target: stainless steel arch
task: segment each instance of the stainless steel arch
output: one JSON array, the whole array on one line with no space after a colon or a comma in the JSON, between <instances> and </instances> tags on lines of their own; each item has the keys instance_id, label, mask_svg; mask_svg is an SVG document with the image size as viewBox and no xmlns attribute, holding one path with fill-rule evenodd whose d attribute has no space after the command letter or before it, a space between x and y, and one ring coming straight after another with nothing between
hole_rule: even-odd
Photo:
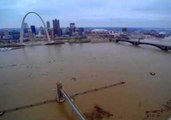
<instances>
[{"instance_id":1,"label":"stainless steel arch","mask_svg":"<svg viewBox=\"0 0 171 120\"><path fill-rule=\"evenodd\" d=\"M51 40L49 36L49 34L47 30L47 28L45 24L45 23L42 18L38 13L34 12L28 12L24 17L21 24L20 37L20 43L23 43L23 38L24 30L23 29L24 25L23 27L24 23L24 22L26 18L29 14L34 14L38 16L42 22L45 30L48 41L50 42Z\"/></svg>"}]
</instances>

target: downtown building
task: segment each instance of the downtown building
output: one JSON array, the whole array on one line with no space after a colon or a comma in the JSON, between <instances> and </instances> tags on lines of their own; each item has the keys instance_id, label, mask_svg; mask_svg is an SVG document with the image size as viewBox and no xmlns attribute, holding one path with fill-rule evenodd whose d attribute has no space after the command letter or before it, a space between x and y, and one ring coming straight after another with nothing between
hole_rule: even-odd
<instances>
[{"instance_id":1,"label":"downtown building","mask_svg":"<svg viewBox=\"0 0 171 120\"><path fill-rule=\"evenodd\" d=\"M52 22L53 26L53 33L54 37L57 37L58 35L58 37L62 35L62 33L60 27L60 21L56 19L55 18Z\"/></svg>"},{"instance_id":2,"label":"downtown building","mask_svg":"<svg viewBox=\"0 0 171 120\"><path fill-rule=\"evenodd\" d=\"M50 22L48 21L46 22L47 26L48 31L50 28Z\"/></svg>"},{"instance_id":3,"label":"downtown building","mask_svg":"<svg viewBox=\"0 0 171 120\"><path fill-rule=\"evenodd\" d=\"M36 34L36 29L35 25L31 25L30 28L33 34Z\"/></svg>"},{"instance_id":4,"label":"downtown building","mask_svg":"<svg viewBox=\"0 0 171 120\"><path fill-rule=\"evenodd\" d=\"M75 23L70 23L69 34L71 36L73 36L76 31L76 28Z\"/></svg>"}]
</instances>

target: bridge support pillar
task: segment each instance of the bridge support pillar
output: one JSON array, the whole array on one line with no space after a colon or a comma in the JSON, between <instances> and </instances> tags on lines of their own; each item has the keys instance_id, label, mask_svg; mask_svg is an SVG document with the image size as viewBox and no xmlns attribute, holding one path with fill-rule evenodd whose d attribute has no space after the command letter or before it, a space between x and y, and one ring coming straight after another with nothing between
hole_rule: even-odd
<instances>
[{"instance_id":1,"label":"bridge support pillar","mask_svg":"<svg viewBox=\"0 0 171 120\"><path fill-rule=\"evenodd\" d=\"M140 42L139 41L135 41L133 44L134 46L138 46Z\"/></svg>"},{"instance_id":2,"label":"bridge support pillar","mask_svg":"<svg viewBox=\"0 0 171 120\"><path fill-rule=\"evenodd\" d=\"M76 114L76 116L77 114L80 119L78 120L86 120L85 115L84 117L84 113L83 115L82 113L74 103L70 97L71 96L68 96L62 88L62 83L58 82L56 83L57 87L57 102L62 103L66 100L69 104Z\"/></svg>"},{"instance_id":3,"label":"bridge support pillar","mask_svg":"<svg viewBox=\"0 0 171 120\"><path fill-rule=\"evenodd\" d=\"M65 97L64 97L62 92L61 91L63 87L61 82L57 82L56 84L57 88L57 102L59 103L63 103L65 101Z\"/></svg>"}]
</instances>

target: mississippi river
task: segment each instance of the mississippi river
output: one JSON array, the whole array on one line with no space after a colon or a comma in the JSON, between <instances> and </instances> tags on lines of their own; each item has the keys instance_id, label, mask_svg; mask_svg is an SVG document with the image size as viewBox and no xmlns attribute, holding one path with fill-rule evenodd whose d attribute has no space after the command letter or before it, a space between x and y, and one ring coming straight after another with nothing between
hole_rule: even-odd
<instances>
[{"instance_id":1,"label":"mississippi river","mask_svg":"<svg viewBox=\"0 0 171 120\"><path fill-rule=\"evenodd\" d=\"M56 46L36 46L13 50L4 52L0 52L0 110L6 109L42 101L48 99L56 98L56 81L62 81L64 89L69 95L78 92L116 83L121 81L126 82L124 85L117 86L103 90L86 94L84 95L75 97L75 102L83 113L89 113L93 110L95 105L97 105L113 114L113 116L109 118L104 117L98 119L109 120L141 120L145 119L150 120L167 120L171 115L170 105L169 101L171 101L171 52L164 52L157 48L146 46L137 47L124 43L114 44L116 43L101 43L71 44L67 44ZM64 104L52 103L26 109L8 113L0 117L0 120L66 120L77 119L66 101Z\"/></svg>"}]
</instances>

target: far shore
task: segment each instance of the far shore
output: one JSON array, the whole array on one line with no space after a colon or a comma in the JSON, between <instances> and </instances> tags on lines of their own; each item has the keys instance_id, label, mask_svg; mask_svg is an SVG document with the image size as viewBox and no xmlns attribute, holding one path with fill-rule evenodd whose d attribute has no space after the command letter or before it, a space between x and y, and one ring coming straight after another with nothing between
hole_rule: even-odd
<instances>
[{"instance_id":1,"label":"far shore","mask_svg":"<svg viewBox=\"0 0 171 120\"><path fill-rule=\"evenodd\" d=\"M24 45L18 44L0 44L0 48L8 47L11 48L17 48L24 47Z\"/></svg>"}]
</instances>

